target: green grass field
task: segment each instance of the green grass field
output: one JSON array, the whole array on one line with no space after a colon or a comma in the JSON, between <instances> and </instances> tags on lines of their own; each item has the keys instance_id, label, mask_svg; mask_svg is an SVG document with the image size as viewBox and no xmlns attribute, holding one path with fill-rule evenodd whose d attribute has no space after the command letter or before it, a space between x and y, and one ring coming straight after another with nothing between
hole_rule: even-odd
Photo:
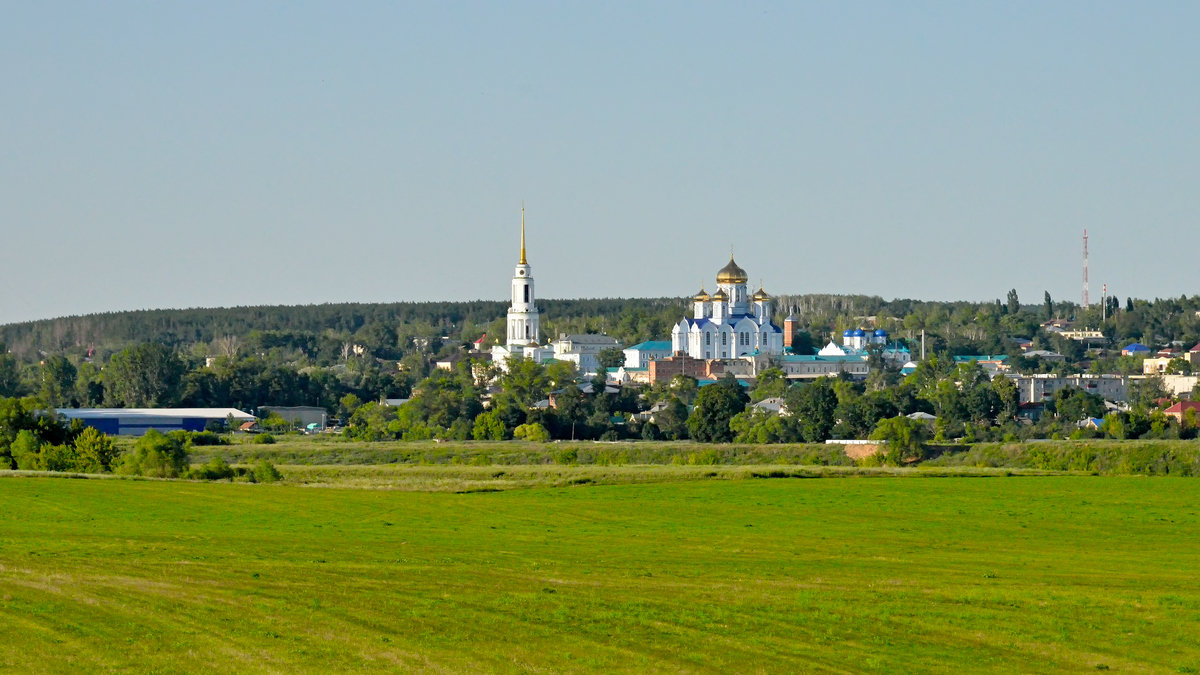
<instances>
[{"instance_id":1,"label":"green grass field","mask_svg":"<svg viewBox=\"0 0 1200 675\"><path fill-rule=\"evenodd\" d=\"M0 669L17 671L312 672L377 670L419 672L912 672L923 671L1020 672L1085 671L1200 672L1200 482L1185 479L1055 476L992 478L902 478L878 477L694 480L466 493L356 490L275 485L0 477Z\"/></svg>"}]
</instances>

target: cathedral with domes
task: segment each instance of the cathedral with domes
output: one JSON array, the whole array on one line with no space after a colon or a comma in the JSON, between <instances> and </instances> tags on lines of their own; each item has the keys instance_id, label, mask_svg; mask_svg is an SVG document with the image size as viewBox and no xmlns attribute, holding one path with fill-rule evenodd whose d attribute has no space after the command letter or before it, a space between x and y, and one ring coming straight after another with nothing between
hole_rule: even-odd
<instances>
[{"instance_id":1,"label":"cathedral with domes","mask_svg":"<svg viewBox=\"0 0 1200 675\"><path fill-rule=\"evenodd\" d=\"M731 254L729 263L719 270L716 277L717 289L711 296L703 289L694 296L693 317L680 320L673 328L671 336L672 351L698 359L725 359L753 355L782 355L784 347L782 330L771 321L772 299L761 287L751 295L748 291L746 271L736 264Z\"/></svg>"}]
</instances>

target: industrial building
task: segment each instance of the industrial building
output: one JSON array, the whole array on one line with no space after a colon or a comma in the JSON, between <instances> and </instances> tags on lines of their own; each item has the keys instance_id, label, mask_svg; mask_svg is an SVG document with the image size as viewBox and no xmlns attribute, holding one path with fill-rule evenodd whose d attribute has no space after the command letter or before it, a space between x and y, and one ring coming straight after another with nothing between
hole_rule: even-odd
<instances>
[{"instance_id":1,"label":"industrial building","mask_svg":"<svg viewBox=\"0 0 1200 675\"><path fill-rule=\"evenodd\" d=\"M153 429L164 433L177 430L204 431L208 422L233 420L235 424L256 421L254 416L233 408L56 408L57 415L69 421L77 419L105 434L140 436Z\"/></svg>"}]
</instances>

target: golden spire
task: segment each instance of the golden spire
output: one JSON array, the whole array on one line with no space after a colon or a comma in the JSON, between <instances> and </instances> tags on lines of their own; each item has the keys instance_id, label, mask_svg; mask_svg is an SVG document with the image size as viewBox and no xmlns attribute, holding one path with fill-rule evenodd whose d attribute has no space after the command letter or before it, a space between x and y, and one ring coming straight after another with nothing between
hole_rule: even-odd
<instances>
[{"instance_id":1,"label":"golden spire","mask_svg":"<svg viewBox=\"0 0 1200 675\"><path fill-rule=\"evenodd\" d=\"M525 245L525 210L524 203L522 203L521 220L521 248L519 264L526 265L527 263Z\"/></svg>"}]
</instances>

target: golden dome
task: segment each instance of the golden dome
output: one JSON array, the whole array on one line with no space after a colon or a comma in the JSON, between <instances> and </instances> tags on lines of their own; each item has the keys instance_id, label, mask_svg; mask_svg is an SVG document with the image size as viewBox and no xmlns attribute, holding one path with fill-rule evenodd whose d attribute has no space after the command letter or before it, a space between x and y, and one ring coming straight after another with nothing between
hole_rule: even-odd
<instances>
[{"instance_id":1,"label":"golden dome","mask_svg":"<svg viewBox=\"0 0 1200 675\"><path fill-rule=\"evenodd\" d=\"M772 299L770 295L766 293L760 284L760 288L754 293L753 298L754 301L768 301Z\"/></svg>"},{"instance_id":2,"label":"golden dome","mask_svg":"<svg viewBox=\"0 0 1200 675\"><path fill-rule=\"evenodd\" d=\"M719 290L713 294L711 299L714 301L723 301L728 300L728 296L724 290Z\"/></svg>"},{"instance_id":3,"label":"golden dome","mask_svg":"<svg viewBox=\"0 0 1200 675\"><path fill-rule=\"evenodd\" d=\"M745 270L738 266L731 255L729 263L719 271L716 278L718 283L731 283L738 284L745 283L748 279Z\"/></svg>"},{"instance_id":4,"label":"golden dome","mask_svg":"<svg viewBox=\"0 0 1200 675\"><path fill-rule=\"evenodd\" d=\"M707 302L711 300L711 296L702 288L694 297L694 301L701 302Z\"/></svg>"}]
</instances>

